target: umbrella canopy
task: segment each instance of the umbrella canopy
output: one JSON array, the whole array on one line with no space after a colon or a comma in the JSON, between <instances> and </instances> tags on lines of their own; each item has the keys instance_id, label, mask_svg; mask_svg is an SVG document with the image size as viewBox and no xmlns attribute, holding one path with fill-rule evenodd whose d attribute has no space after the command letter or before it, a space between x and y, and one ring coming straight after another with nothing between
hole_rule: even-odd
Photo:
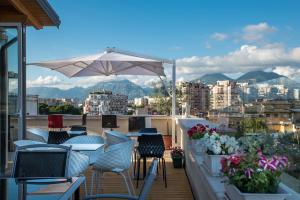
<instances>
[{"instance_id":1,"label":"umbrella canopy","mask_svg":"<svg viewBox=\"0 0 300 200\"><path fill-rule=\"evenodd\" d=\"M104 52L104 53L93 55L62 60L47 61L43 62L31 63L28 65L34 65L43 67L55 70L69 77L95 76L125 75L138 75L161 76L165 76L164 69L162 61L155 60L141 57L114 52Z\"/></svg>"}]
</instances>

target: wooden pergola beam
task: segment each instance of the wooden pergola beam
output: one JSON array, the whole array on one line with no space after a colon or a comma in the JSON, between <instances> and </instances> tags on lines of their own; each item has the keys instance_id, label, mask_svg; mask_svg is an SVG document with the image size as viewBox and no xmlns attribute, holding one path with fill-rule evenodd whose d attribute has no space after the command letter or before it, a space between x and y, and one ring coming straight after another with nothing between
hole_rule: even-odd
<instances>
[{"instance_id":1,"label":"wooden pergola beam","mask_svg":"<svg viewBox=\"0 0 300 200\"><path fill-rule=\"evenodd\" d=\"M15 8L16 9L20 12L25 16L27 17L27 21L28 19L32 25L37 29L42 29L43 27L42 25L36 17L32 15L32 14L24 5L20 0L9 0Z\"/></svg>"}]
</instances>

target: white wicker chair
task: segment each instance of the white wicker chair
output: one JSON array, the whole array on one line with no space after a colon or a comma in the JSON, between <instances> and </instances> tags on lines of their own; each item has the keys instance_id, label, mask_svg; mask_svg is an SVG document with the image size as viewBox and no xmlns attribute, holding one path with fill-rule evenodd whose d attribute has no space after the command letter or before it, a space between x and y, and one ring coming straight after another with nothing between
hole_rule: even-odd
<instances>
[{"instance_id":1,"label":"white wicker chair","mask_svg":"<svg viewBox=\"0 0 300 200\"><path fill-rule=\"evenodd\" d=\"M93 166L94 171L92 177L92 187L93 185L94 178L95 174L97 176L97 180L100 181L102 174L106 172L112 172L116 173L120 175L124 178L128 192L131 195L135 195L134 187L133 186L129 172L130 167L131 163L131 158L133 150L133 145L134 145L133 141L129 139L129 140L116 144L108 146L108 147L103 153L99 154L97 159ZM96 189L98 190L99 186L99 183L95 184L97 185ZM92 193L92 188L91 190L91 195Z\"/></svg>"},{"instance_id":2,"label":"white wicker chair","mask_svg":"<svg viewBox=\"0 0 300 200\"><path fill-rule=\"evenodd\" d=\"M107 130L103 133L105 133L106 139L106 143L108 146L116 144L127 141L128 141L132 140L124 134L120 132L116 131L109 131Z\"/></svg>"}]
</instances>

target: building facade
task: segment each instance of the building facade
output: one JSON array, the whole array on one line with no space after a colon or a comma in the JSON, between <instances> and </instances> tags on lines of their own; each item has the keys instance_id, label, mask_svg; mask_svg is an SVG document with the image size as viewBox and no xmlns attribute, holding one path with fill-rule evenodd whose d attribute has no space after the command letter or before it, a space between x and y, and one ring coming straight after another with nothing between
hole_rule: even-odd
<instances>
[{"instance_id":1,"label":"building facade","mask_svg":"<svg viewBox=\"0 0 300 200\"><path fill-rule=\"evenodd\" d=\"M238 87L236 83L237 82L231 81L226 80L224 81L217 81L216 85L212 86L210 93L210 108L211 110L215 110L233 112L241 112L242 106L242 102L238 91Z\"/></svg>"},{"instance_id":2,"label":"building facade","mask_svg":"<svg viewBox=\"0 0 300 200\"><path fill-rule=\"evenodd\" d=\"M90 93L84 103L83 112L88 114L91 115L114 114L127 114L128 96L119 94L114 94L110 91L102 91L100 92L94 92Z\"/></svg>"},{"instance_id":3,"label":"building facade","mask_svg":"<svg viewBox=\"0 0 300 200\"><path fill-rule=\"evenodd\" d=\"M190 107L190 114L195 115L197 115L206 116L209 109L209 87L204 84L200 82L181 82L179 85L180 91L182 95L182 103L188 103Z\"/></svg>"}]
</instances>

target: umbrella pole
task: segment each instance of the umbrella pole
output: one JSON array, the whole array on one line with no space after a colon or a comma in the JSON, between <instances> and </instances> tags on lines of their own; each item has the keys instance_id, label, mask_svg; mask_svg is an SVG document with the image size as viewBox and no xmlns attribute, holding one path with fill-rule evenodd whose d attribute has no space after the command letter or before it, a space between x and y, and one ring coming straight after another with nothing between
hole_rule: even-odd
<instances>
[{"instance_id":1,"label":"umbrella pole","mask_svg":"<svg viewBox=\"0 0 300 200\"><path fill-rule=\"evenodd\" d=\"M176 61L174 58L173 62L172 71L172 145L175 146L176 142L176 121L175 117L176 113Z\"/></svg>"}]
</instances>

